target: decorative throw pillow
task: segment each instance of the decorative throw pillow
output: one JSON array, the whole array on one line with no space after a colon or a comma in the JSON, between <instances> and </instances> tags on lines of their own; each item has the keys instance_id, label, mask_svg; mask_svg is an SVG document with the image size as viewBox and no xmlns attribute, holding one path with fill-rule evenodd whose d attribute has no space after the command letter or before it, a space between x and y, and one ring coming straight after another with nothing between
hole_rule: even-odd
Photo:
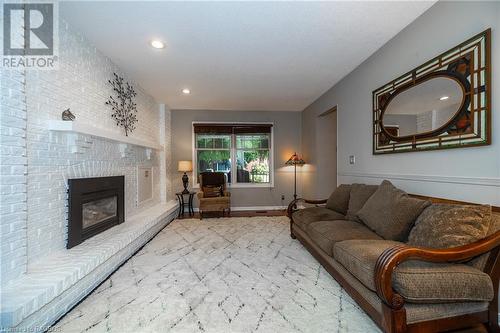
<instances>
[{"instance_id":1,"label":"decorative throw pillow","mask_svg":"<svg viewBox=\"0 0 500 333\"><path fill-rule=\"evenodd\" d=\"M223 190L222 186L206 185L208 186L203 186L203 189L204 197L218 197L222 196L223 192Z\"/></svg>"},{"instance_id":2,"label":"decorative throw pillow","mask_svg":"<svg viewBox=\"0 0 500 333\"><path fill-rule=\"evenodd\" d=\"M408 245L433 248L448 248L466 245L486 237L492 220L491 211L491 206L486 205L434 204L424 210L420 216L416 220L414 228L411 230L408 241Z\"/></svg>"},{"instance_id":3,"label":"decorative throw pillow","mask_svg":"<svg viewBox=\"0 0 500 333\"><path fill-rule=\"evenodd\" d=\"M353 221L362 222L357 216L358 211L363 207L366 202L377 189L378 185L353 184L351 186L350 196L346 218Z\"/></svg>"},{"instance_id":4,"label":"decorative throw pillow","mask_svg":"<svg viewBox=\"0 0 500 333\"><path fill-rule=\"evenodd\" d=\"M397 241L406 241L411 228L417 218L422 212L427 207L432 203L429 201L409 197L407 193L395 187L391 182L384 180L372 196L366 202L357 215L365 224L379 235L385 239Z\"/></svg>"},{"instance_id":5,"label":"decorative throw pillow","mask_svg":"<svg viewBox=\"0 0 500 333\"><path fill-rule=\"evenodd\" d=\"M335 211L344 215L347 213L349 202L351 187L351 185L346 184L342 184L336 188L327 200L326 204L326 208Z\"/></svg>"}]
</instances>

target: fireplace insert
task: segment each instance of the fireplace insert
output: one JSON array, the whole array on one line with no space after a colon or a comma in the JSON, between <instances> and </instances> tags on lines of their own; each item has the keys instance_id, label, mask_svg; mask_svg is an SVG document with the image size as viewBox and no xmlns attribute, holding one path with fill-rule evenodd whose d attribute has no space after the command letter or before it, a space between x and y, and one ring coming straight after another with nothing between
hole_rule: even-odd
<instances>
[{"instance_id":1,"label":"fireplace insert","mask_svg":"<svg viewBox=\"0 0 500 333\"><path fill-rule=\"evenodd\" d=\"M112 177L84 178L80 179L69 179L69 199L68 234L67 249L71 248L81 243L85 240L118 224L124 222L124 176L114 176Z\"/></svg>"}]
</instances>

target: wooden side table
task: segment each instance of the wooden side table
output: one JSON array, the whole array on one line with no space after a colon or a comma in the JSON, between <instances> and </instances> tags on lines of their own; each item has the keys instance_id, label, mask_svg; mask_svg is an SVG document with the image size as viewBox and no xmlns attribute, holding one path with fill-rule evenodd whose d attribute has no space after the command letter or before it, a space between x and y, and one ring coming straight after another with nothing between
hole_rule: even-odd
<instances>
[{"instance_id":1,"label":"wooden side table","mask_svg":"<svg viewBox=\"0 0 500 333\"><path fill-rule=\"evenodd\" d=\"M185 212L185 208L187 205L188 209L188 212L189 216L193 216L194 214L193 202L194 196L197 192L191 192L187 193L177 192L176 194L179 204L179 210L178 217L184 216ZM185 196L188 196L188 200L186 203L185 199Z\"/></svg>"}]
</instances>

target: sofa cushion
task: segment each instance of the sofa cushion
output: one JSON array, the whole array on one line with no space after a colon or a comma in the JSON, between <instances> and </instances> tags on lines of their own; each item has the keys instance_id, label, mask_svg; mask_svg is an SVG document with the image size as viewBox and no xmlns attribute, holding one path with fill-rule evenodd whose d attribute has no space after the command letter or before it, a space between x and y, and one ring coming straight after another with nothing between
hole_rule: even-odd
<instances>
[{"instance_id":1,"label":"sofa cushion","mask_svg":"<svg viewBox=\"0 0 500 333\"><path fill-rule=\"evenodd\" d=\"M469 265L448 263L443 264L437 263L430 263L419 261L409 261L402 264L396 271L395 277L393 279L393 288L409 302L416 303L431 303L458 302L491 301L494 295L492 279L487 274Z\"/></svg>"},{"instance_id":2,"label":"sofa cushion","mask_svg":"<svg viewBox=\"0 0 500 333\"><path fill-rule=\"evenodd\" d=\"M491 207L486 205L467 205L445 204L433 204L425 209L417 219L414 226L409 235L408 244L415 246L434 248L448 248L460 246L468 244L486 237L491 223Z\"/></svg>"},{"instance_id":3,"label":"sofa cushion","mask_svg":"<svg viewBox=\"0 0 500 333\"><path fill-rule=\"evenodd\" d=\"M346 218L353 221L362 222L357 216L358 211L363 207L366 202L374 193L377 189L378 185L354 184L351 185L350 197L349 201L348 210L346 214Z\"/></svg>"},{"instance_id":4,"label":"sofa cushion","mask_svg":"<svg viewBox=\"0 0 500 333\"><path fill-rule=\"evenodd\" d=\"M310 223L320 221L341 220L346 218L341 214L332 210L322 207L308 207L310 208L301 209L293 213L292 217L295 224L305 231L307 227Z\"/></svg>"},{"instance_id":5,"label":"sofa cushion","mask_svg":"<svg viewBox=\"0 0 500 333\"><path fill-rule=\"evenodd\" d=\"M375 292L374 273L375 262L383 251L388 248L393 246L402 244L401 242L386 240L350 240L336 243L333 249L333 255L334 259L340 262L344 267L367 287Z\"/></svg>"},{"instance_id":6,"label":"sofa cushion","mask_svg":"<svg viewBox=\"0 0 500 333\"><path fill-rule=\"evenodd\" d=\"M344 220L337 220L335 221L324 221L314 222L308 225L306 232L313 241L326 253L331 256L333 255L333 245L337 242L345 240L358 239L382 239L376 234L363 225L352 221Z\"/></svg>"},{"instance_id":7,"label":"sofa cushion","mask_svg":"<svg viewBox=\"0 0 500 333\"><path fill-rule=\"evenodd\" d=\"M395 187L391 182L384 180L372 196L366 202L357 214L363 223L385 239L400 241L406 241L411 228L416 219L425 208L432 203L428 201L409 197L407 193Z\"/></svg>"},{"instance_id":8,"label":"sofa cushion","mask_svg":"<svg viewBox=\"0 0 500 333\"><path fill-rule=\"evenodd\" d=\"M340 213L344 215L347 213L349 203L350 195L351 185L346 184L342 184L336 188L327 200L326 204L326 208L333 210Z\"/></svg>"},{"instance_id":9,"label":"sofa cushion","mask_svg":"<svg viewBox=\"0 0 500 333\"><path fill-rule=\"evenodd\" d=\"M413 260L401 263L396 269L392 280L393 287L407 302L420 303L435 303L469 301L490 301L493 297L493 285L489 276L477 269L467 265L444 263L431 263ZM333 252L334 258L338 261L352 274L369 289L376 291L374 280L375 266L378 258L385 249L401 243L387 240L350 240L336 243Z\"/></svg>"}]
</instances>

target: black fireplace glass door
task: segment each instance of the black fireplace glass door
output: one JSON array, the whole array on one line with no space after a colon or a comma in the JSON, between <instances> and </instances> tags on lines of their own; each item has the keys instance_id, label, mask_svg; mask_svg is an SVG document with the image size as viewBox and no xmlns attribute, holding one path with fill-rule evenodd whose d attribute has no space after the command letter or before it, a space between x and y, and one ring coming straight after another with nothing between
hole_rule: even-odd
<instances>
[{"instance_id":1,"label":"black fireplace glass door","mask_svg":"<svg viewBox=\"0 0 500 333\"><path fill-rule=\"evenodd\" d=\"M85 240L98 234L116 225L124 222L125 218L124 186L125 180L125 176L112 176L110 177L80 178L68 180L69 189L68 198L68 231L67 248L69 249L81 243Z\"/></svg>"},{"instance_id":2,"label":"black fireplace glass door","mask_svg":"<svg viewBox=\"0 0 500 333\"><path fill-rule=\"evenodd\" d=\"M87 202L82 205L82 227L84 230L95 225L103 222L109 219L117 216L117 195L112 197L104 198Z\"/></svg>"}]
</instances>

